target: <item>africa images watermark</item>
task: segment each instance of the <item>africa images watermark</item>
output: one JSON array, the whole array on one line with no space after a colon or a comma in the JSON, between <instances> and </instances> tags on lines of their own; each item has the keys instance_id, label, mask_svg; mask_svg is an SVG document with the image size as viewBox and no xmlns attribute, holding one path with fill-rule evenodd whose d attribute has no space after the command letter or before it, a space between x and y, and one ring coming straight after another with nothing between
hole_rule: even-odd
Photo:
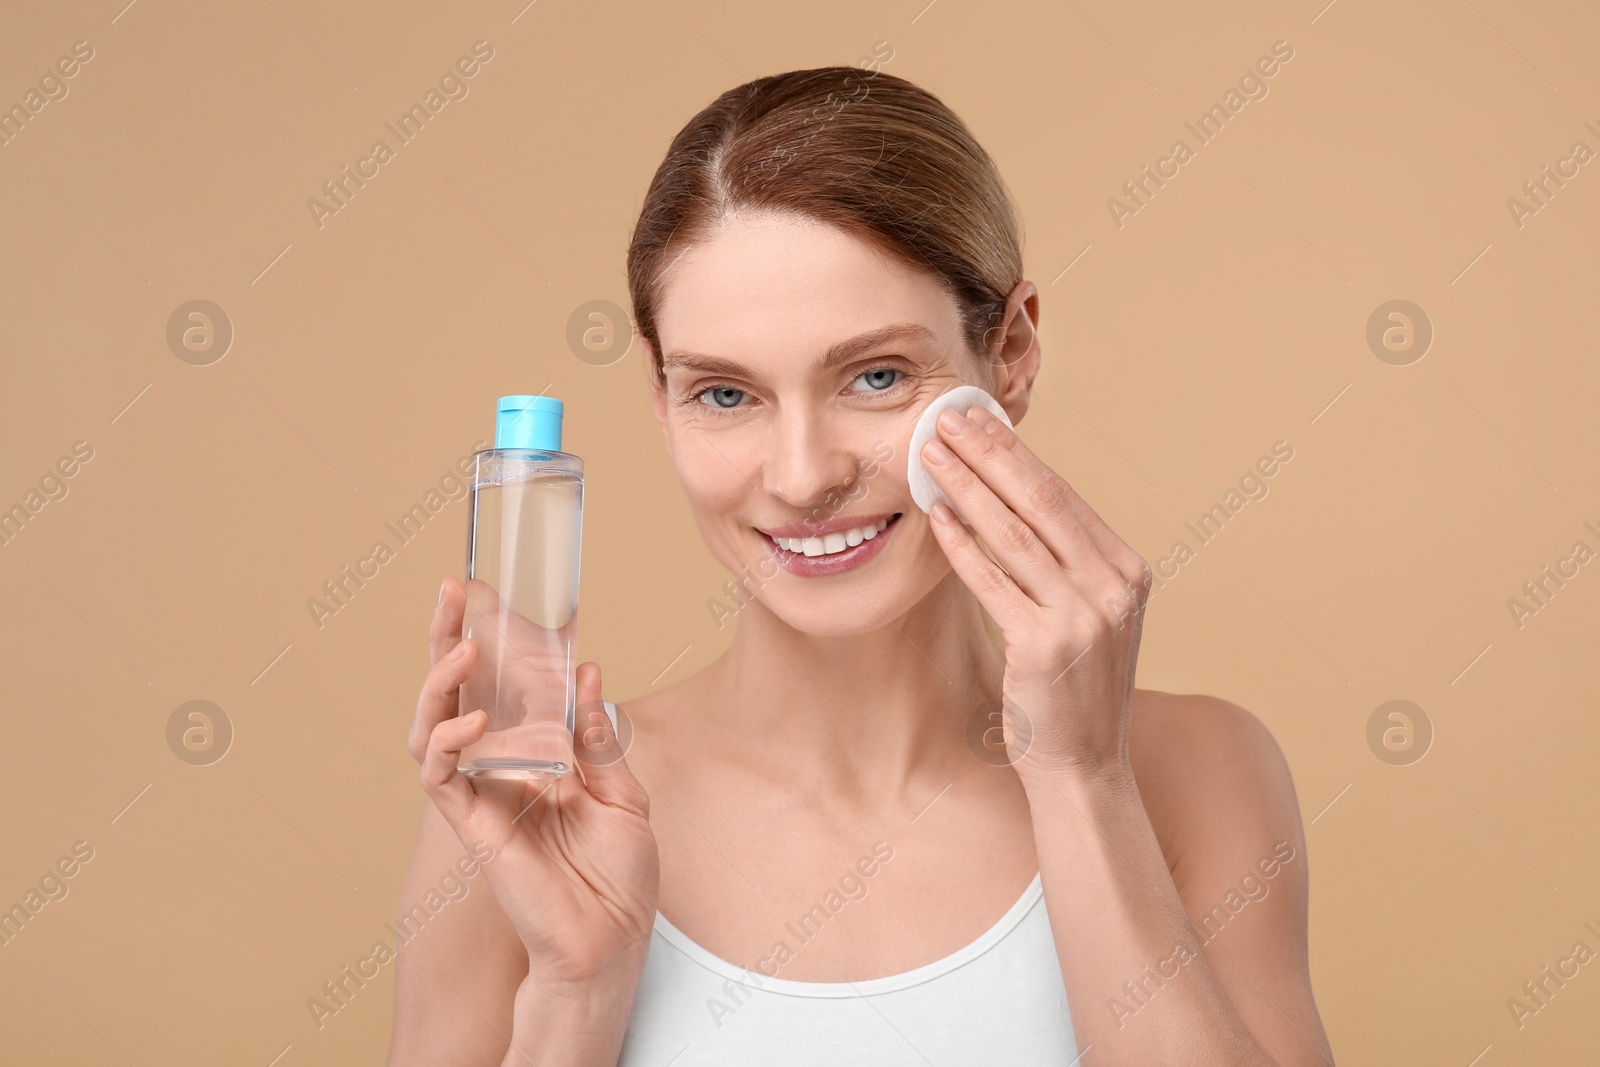
<instances>
[{"instance_id":1,"label":"africa images watermark","mask_svg":"<svg viewBox=\"0 0 1600 1067\"><path fill-rule=\"evenodd\" d=\"M1270 55L1263 55L1237 80L1238 89L1231 88L1193 123L1186 121L1183 126L1195 137L1198 146L1209 145L1250 102L1264 100L1270 92L1267 81L1280 72L1280 64L1288 64L1296 54L1287 41L1279 40L1273 44ZM1126 201L1113 196L1106 201L1111 221L1119 230L1124 228L1127 218L1140 212L1165 184L1179 175L1183 166L1195 158L1198 150L1183 139L1177 139L1167 154L1154 163L1141 166L1141 177L1123 182Z\"/></svg>"},{"instance_id":2,"label":"africa images watermark","mask_svg":"<svg viewBox=\"0 0 1600 1067\"><path fill-rule=\"evenodd\" d=\"M756 566L754 576L748 563L741 566L741 575L738 580L728 579L723 584L729 601L707 598L706 605L718 630L723 629L728 618L735 616L755 598L760 589L783 570L775 556L768 552ZM894 455L894 448L879 438L871 445L874 458L864 457L857 461L859 476L852 481L848 492L830 490L823 499L801 522L808 525L819 525L840 512L847 504L860 502L869 492L868 483Z\"/></svg>"},{"instance_id":3,"label":"africa images watermark","mask_svg":"<svg viewBox=\"0 0 1600 1067\"><path fill-rule=\"evenodd\" d=\"M1562 179L1570 180L1581 174L1581 168L1595 158L1597 152L1581 139L1573 143L1567 155L1557 159L1554 172L1548 163L1541 165L1541 176L1523 182L1522 188L1527 200L1516 196L1510 197L1505 201L1513 223L1519 231L1525 227L1527 218L1539 213L1567 183ZM1600 139L1600 130L1593 121L1585 121L1584 127Z\"/></svg>"},{"instance_id":4,"label":"africa images watermark","mask_svg":"<svg viewBox=\"0 0 1600 1067\"><path fill-rule=\"evenodd\" d=\"M420 103L415 103L397 119L383 124L395 140L395 147L383 139L375 140L367 155L357 160L353 170L349 164L342 165L338 176L323 183L323 192L327 202L316 197L308 198L306 205L317 230L324 229L326 217L339 214L368 182L380 175L382 166L396 158L397 148L410 143L451 102L463 101L470 93L468 81L481 72L481 65L489 63L495 56L494 48L481 39L473 44L470 55L463 55L439 77L437 88L429 87Z\"/></svg>"},{"instance_id":5,"label":"africa images watermark","mask_svg":"<svg viewBox=\"0 0 1600 1067\"><path fill-rule=\"evenodd\" d=\"M323 983L321 995L308 997L306 1005L318 1030L323 1029L328 1018L344 1010L366 984L379 976L382 967L396 959L401 946L410 942L450 903L462 901L471 890L467 880L474 878L484 866L495 858L493 846L480 841L471 846L425 895L422 901L401 912L396 921L384 924L394 944L384 938L375 941L366 955L356 960L354 965L345 964L335 977Z\"/></svg>"},{"instance_id":6,"label":"africa images watermark","mask_svg":"<svg viewBox=\"0 0 1600 1067\"><path fill-rule=\"evenodd\" d=\"M8 946L49 903L63 901L70 893L69 880L77 876L83 866L94 860L95 850L87 840L80 840L73 845L69 854L62 855L38 880L36 889L30 887L19 902L0 914L0 947Z\"/></svg>"},{"instance_id":7,"label":"africa images watermark","mask_svg":"<svg viewBox=\"0 0 1600 1067\"><path fill-rule=\"evenodd\" d=\"M323 597L314 596L307 599L306 606L316 629L323 629L327 618L349 606L359 591L381 572L381 567L397 557L397 548L380 538L373 543L367 554L357 559L353 567L349 564L342 565L336 577L322 583ZM401 548L416 539L432 517L436 516L451 503L464 499L468 494L474 468L472 455L458 457L453 469L449 469L437 480L437 488L430 487L419 501L391 522L385 521L384 526ZM489 448L488 441L478 440L474 446L475 451Z\"/></svg>"},{"instance_id":8,"label":"africa images watermark","mask_svg":"<svg viewBox=\"0 0 1600 1067\"><path fill-rule=\"evenodd\" d=\"M84 439L73 444L70 454L60 456L37 480L38 489L29 487L18 503L0 511L0 547L8 546L49 503L64 500L70 492L69 481L81 471L81 467L94 459L94 447Z\"/></svg>"},{"instance_id":9,"label":"africa images watermark","mask_svg":"<svg viewBox=\"0 0 1600 1067\"><path fill-rule=\"evenodd\" d=\"M1527 1019L1540 1013L1569 982L1579 976L1582 967L1596 958L1596 950L1585 941L1580 939L1574 943L1569 954L1557 959L1553 967L1546 963L1534 978L1523 983L1522 997L1509 997L1506 1006L1519 1031L1525 1027ZM1600 939L1600 930L1593 921L1585 921L1584 928L1591 934Z\"/></svg>"},{"instance_id":10,"label":"africa images watermark","mask_svg":"<svg viewBox=\"0 0 1600 1067\"><path fill-rule=\"evenodd\" d=\"M1296 858L1296 851L1287 840L1275 844L1273 852L1262 858L1238 880L1238 888L1229 890L1220 902L1203 915L1200 921L1201 945L1210 944L1250 903L1263 901L1270 892L1269 882L1281 872L1282 868ZM1107 1006L1119 1029L1153 999L1167 982L1179 977L1182 967L1197 958L1199 953L1195 947L1181 941L1175 943L1170 954L1156 963L1154 969L1146 964L1137 979L1123 982L1122 989L1127 1001L1114 996L1107 999Z\"/></svg>"},{"instance_id":11,"label":"africa images watermark","mask_svg":"<svg viewBox=\"0 0 1600 1067\"><path fill-rule=\"evenodd\" d=\"M830 887L821 900L815 903L796 920L785 921L784 929L798 944L792 947L786 939L776 940L767 954L756 963L757 973L744 969L749 981L727 979L722 986L723 997L708 997L705 1005L717 1029L721 1029L726 1021L753 998L751 987L764 987L762 977L777 978L781 968L796 957L797 951L822 933L831 917L842 911L847 904L865 899L869 891L868 883L895 854L892 847L882 840L873 843L870 854L861 856L837 881L837 888Z\"/></svg>"},{"instance_id":12,"label":"africa images watermark","mask_svg":"<svg viewBox=\"0 0 1600 1067\"><path fill-rule=\"evenodd\" d=\"M1580 568L1595 558L1596 552L1582 539L1574 542L1568 554L1555 560L1554 564L1543 565L1538 576L1523 583L1523 593L1527 600L1515 596L1507 599L1506 605L1517 630L1523 629L1527 619L1543 610L1562 588L1581 573ZM1600 531L1593 521L1585 521L1585 528L1600 540Z\"/></svg>"},{"instance_id":13,"label":"africa images watermark","mask_svg":"<svg viewBox=\"0 0 1600 1067\"><path fill-rule=\"evenodd\" d=\"M22 95L21 100L0 111L0 147L7 146L22 133L30 122L34 122L49 104L64 101L70 93L68 82L81 71L81 67L95 58L95 50L86 40L79 40L72 45L71 54L62 56L36 80L36 87L31 87Z\"/></svg>"},{"instance_id":14,"label":"africa images watermark","mask_svg":"<svg viewBox=\"0 0 1600 1067\"><path fill-rule=\"evenodd\" d=\"M853 75L844 79L847 91L841 94L830 91L823 104L813 109L807 119L809 134L799 143L784 143L777 146L765 156L749 165L765 171L770 167L770 172L760 175L768 182L775 180L787 163L800 156L815 137L841 112L851 104L866 99L870 92L870 81L895 55L894 49L888 42L880 40L874 43L872 55L859 60L858 64L866 73L859 79ZM822 112L820 120L817 112Z\"/></svg>"},{"instance_id":15,"label":"africa images watermark","mask_svg":"<svg viewBox=\"0 0 1600 1067\"><path fill-rule=\"evenodd\" d=\"M1271 491L1267 481L1294 458L1294 447L1286 441L1280 440L1273 444L1270 454L1261 456L1237 481L1238 489L1230 488L1221 499L1193 521L1185 523L1185 527L1198 543L1192 548L1185 539L1175 541L1166 555L1156 560L1152 567L1153 579L1152 595L1180 573L1180 568L1195 558L1199 548L1209 544L1248 503L1265 499Z\"/></svg>"}]
</instances>

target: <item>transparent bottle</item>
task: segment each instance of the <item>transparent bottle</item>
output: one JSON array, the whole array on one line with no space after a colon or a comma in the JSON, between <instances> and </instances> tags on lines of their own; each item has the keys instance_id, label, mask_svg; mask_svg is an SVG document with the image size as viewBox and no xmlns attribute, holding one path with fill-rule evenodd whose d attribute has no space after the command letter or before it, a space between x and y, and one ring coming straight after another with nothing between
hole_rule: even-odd
<instances>
[{"instance_id":1,"label":"transparent bottle","mask_svg":"<svg viewBox=\"0 0 1600 1067\"><path fill-rule=\"evenodd\" d=\"M512 395L499 398L494 448L474 453L475 468L469 495L470 520L463 636L479 644L478 666L460 688L460 714L483 708L490 716L485 736L462 752L458 769L468 777L504 779L556 778L568 775L576 705L575 640L582 518L583 466L581 458L561 451L563 404L545 396Z\"/></svg>"}]
</instances>

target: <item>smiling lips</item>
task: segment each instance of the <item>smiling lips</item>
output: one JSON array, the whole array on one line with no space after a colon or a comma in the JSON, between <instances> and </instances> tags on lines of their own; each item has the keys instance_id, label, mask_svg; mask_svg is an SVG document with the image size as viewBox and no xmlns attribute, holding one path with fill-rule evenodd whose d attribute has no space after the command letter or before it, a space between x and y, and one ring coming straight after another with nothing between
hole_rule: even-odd
<instances>
[{"instance_id":1,"label":"smiling lips","mask_svg":"<svg viewBox=\"0 0 1600 1067\"><path fill-rule=\"evenodd\" d=\"M842 552L848 547L853 547L873 538L887 526L888 518L876 522L853 526L840 531L828 532L818 536L794 537L778 537L768 534L783 549L810 557Z\"/></svg>"},{"instance_id":2,"label":"smiling lips","mask_svg":"<svg viewBox=\"0 0 1600 1067\"><path fill-rule=\"evenodd\" d=\"M900 518L900 512L878 516L848 516L822 523L794 524L761 529L780 565L790 573L811 577L831 575L863 565L880 551L887 538L883 536Z\"/></svg>"}]
</instances>

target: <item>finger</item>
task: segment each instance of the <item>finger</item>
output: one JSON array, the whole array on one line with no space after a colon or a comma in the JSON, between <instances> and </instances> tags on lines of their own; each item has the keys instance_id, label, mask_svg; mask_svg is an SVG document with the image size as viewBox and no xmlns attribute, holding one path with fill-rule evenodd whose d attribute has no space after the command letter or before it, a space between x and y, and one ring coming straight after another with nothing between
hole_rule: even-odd
<instances>
[{"instance_id":1,"label":"finger","mask_svg":"<svg viewBox=\"0 0 1600 1067\"><path fill-rule=\"evenodd\" d=\"M941 501L935 504L931 516L930 526L957 574L973 593L992 618L1010 633L1028 625L1037 606L1007 573L984 552L974 535L965 528L948 506Z\"/></svg>"},{"instance_id":2,"label":"finger","mask_svg":"<svg viewBox=\"0 0 1600 1067\"><path fill-rule=\"evenodd\" d=\"M436 663L458 643L461 637L465 602L465 592L460 582L452 577L446 577L441 584L440 594L430 626L429 637L431 662Z\"/></svg>"},{"instance_id":3,"label":"finger","mask_svg":"<svg viewBox=\"0 0 1600 1067\"><path fill-rule=\"evenodd\" d=\"M577 711L574 744L574 752L586 786L592 796L610 806L623 808L642 816L648 816L648 792L628 766L625 757L626 747L632 742L631 729L626 731L627 736L619 736L604 709L602 700L601 669L597 663L587 662L579 665L577 673ZM627 722L618 708L618 724Z\"/></svg>"},{"instance_id":4,"label":"finger","mask_svg":"<svg viewBox=\"0 0 1600 1067\"><path fill-rule=\"evenodd\" d=\"M560 650L549 640L550 629L536 624L503 601L493 586L479 579L468 579L464 593L469 611L466 630L485 644L484 653L502 662L506 672L533 671L544 685L556 685L564 667L564 661L555 662Z\"/></svg>"},{"instance_id":5,"label":"finger","mask_svg":"<svg viewBox=\"0 0 1600 1067\"><path fill-rule=\"evenodd\" d=\"M1083 552L1083 542L1074 538L1070 524L1048 522L1049 516L1066 513L1100 553L1129 582L1143 589L1153 576L1141 555L1117 535L1080 494L1024 443L1015 431L982 407L974 405L966 416L1014 462L1008 468L1000 468L999 492L1026 518L1039 517L1045 526L1039 533L1064 565L1071 567L1073 555Z\"/></svg>"},{"instance_id":6,"label":"finger","mask_svg":"<svg viewBox=\"0 0 1600 1067\"><path fill-rule=\"evenodd\" d=\"M940 417L937 427L940 436L1010 511L1023 520L1058 563L1079 575L1103 573L1106 557L1069 506L1070 489L1056 472L1031 466L1021 453L1027 450L1013 432L1007 440L977 425L975 412L983 408L974 407L965 418L953 411ZM991 424L1004 427L997 418Z\"/></svg>"},{"instance_id":7,"label":"finger","mask_svg":"<svg viewBox=\"0 0 1600 1067\"><path fill-rule=\"evenodd\" d=\"M408 741L408 750L419 763L423 761L430 737L438 725L457 716L459 708L459 687L470 675L477 661L477 642L469 639L461 641L442 659L432 667L425 677L419 697Z\"/></svg>"},{"instance_id":8,"label":"finger","mask_svg":"<svg viewBox=\"0 0 1600 1067\"><path fill-rule=\"evenodd\" d=\"M481 836L470 830L479 801L471 785L458 770L462 750L482 737L486 731L489 715L480 709L466 715L438 723L431 731L421 763L420 783L440 812L465 841ZM490 841L498 849L503 842Z\"/></svg>"},{"instance_id":9,"label":"finger","mask_svg":"<svg viewBox=\"0 0 1600 1067\"><path fill-rule=\"evenodd\" d=\"M936 438L924 445L922 454L926 468L973 529L984 541L1021 590L1036 603L1054 603L1066 598L1062 588L1069 583L1061 564L1028 523L1006 505L966 461ZM967 422L967 437L979 436Z\"/></svg>"},{"instance_id":10,"label":"finger","mask_svg":"<svg viewBox=\"0 0 1600 1067\"><path fill-rule=\"evenodd\" d=\"M556 872L551 860L528 833L519 832L516 821L526 816L544 793L543 789L524 802L531 789L480 793L459 769L463 749L481 740L487 731L488 713L480 709L438 724L430 736L420 775L421 785L436 808L464 845L475 854L484 843L491 848L491 862L510 859L511 870L533 871L532 881L546 883ZM493 881L496 871L507 869L497 865L490 873ZM557 787L564 779L555 780L546 789ZM531 786L535 783L514 783L520 786Z\"/></svg>"},{"instance_id":11,"label":"finger","mask_svg":"<svg viewBox=\"0 0 1600 1067\"><path fill-rule=\"evenodd\" d=\"M483 645L483 654L502 661L508 670L532 670L545 685L557 684L562 666L551 662L557 651L549 640L549 628L537 625L503 601L494 586L480 579L472 578L460 585L459 592L447 593L446 600L461 599L461 606L455 615L455 641L468 634Z\"/></svg>"}]
</instances>

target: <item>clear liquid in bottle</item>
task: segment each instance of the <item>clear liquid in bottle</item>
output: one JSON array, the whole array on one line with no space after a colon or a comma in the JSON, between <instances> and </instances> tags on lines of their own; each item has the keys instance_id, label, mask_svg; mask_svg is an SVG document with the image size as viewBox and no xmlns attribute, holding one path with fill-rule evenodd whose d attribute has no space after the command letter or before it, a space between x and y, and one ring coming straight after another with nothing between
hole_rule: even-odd
<instances>
[{"instance_id":1,"label":"clear liquid in bottle","mask_svg":"<svg viewBox=\"0 0 1600 1067\"><path fill-rule=\"evenodd\" d=\"M551 449L497 448L475 453L476 470L469 498L471 519L463 636L478 644L478 664L460 689L460 715L482 708L490 716L484 737L461 752L459 770L468 777L521 779L552 778L571 774L570 757L576 710L575 645L581 540L583 468L580 458Z\"/></svg>"}]
</instances>

